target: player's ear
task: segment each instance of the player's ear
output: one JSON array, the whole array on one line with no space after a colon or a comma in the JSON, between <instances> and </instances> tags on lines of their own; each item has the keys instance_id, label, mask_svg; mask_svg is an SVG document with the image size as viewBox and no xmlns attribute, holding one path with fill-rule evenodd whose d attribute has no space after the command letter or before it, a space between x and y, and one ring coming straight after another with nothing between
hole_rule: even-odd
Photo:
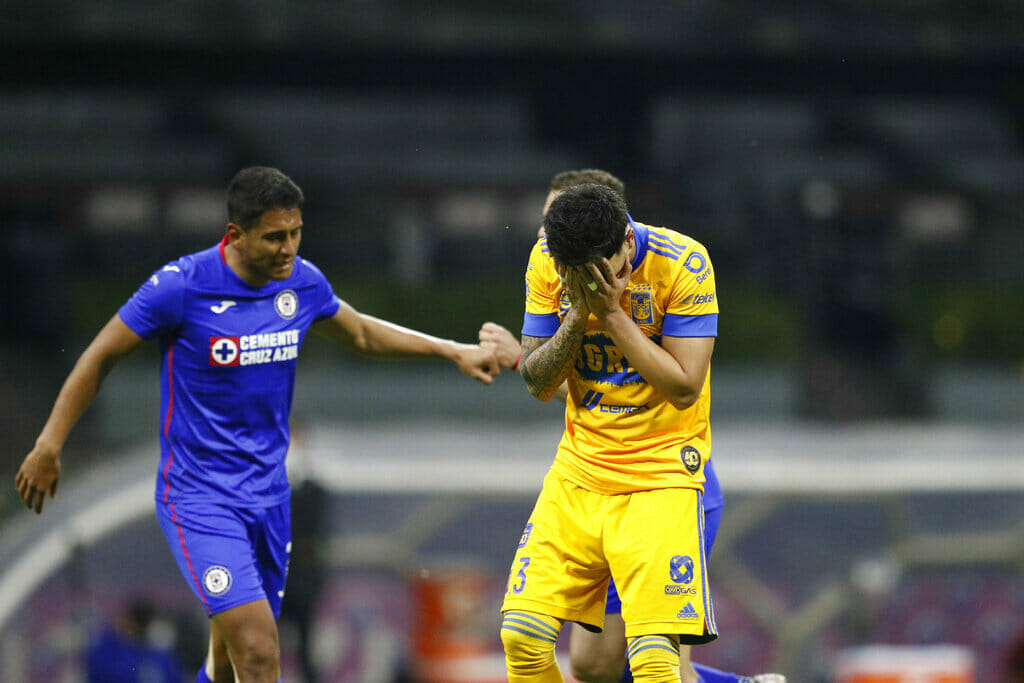
<instances>
[{"instance_id":1,"label":"player's ear","mask_svg":"<svg viewBox=\"0 0 1024 683\"><path fill-rule=\"evenodd\" d=\"M239 241L246 232L239 226L233 222L229 222L226 227L226 235L229 243L234 244Z\"/></svg>"}]
</instances>

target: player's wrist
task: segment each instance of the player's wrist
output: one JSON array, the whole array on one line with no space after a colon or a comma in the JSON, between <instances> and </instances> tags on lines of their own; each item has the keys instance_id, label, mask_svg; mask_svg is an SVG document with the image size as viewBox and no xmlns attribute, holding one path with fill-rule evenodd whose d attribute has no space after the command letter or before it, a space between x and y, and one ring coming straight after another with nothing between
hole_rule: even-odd
<instances>
[{"instance_id":1,"label":"player's wrist","mask_svg":"<svg viewBox=\"0 0 1024 683\"><path fill-rule=\"evenodd\" d=\"M452 340L444 340L441 344L439 350L439 355L448 360L456 363L460 362L463 354L475 347L472 345L456 342Z\"/></svg>"},{"instance_id":2,"label":"player's wrist","mask_svg":"<svg viewBox=\"0 0 1024 683\"><path fill-rule=\"evenodd\" d=\"M38 458L47 458L53 460L58 460L62 449L62 443L58 440L43 436L37 438L33 451Z\"/></svg>"},{"instance_id":3,"label":"player's wrist","mask_svg":"<svg viewBox=\"0 0 1024 683\"><path fill-rule=\"evenodd\" d=\"M595 316L603 323L616 320L618 318L623 318L628 319L625 310L617 303L606 308L599 309L593 312Z\"/></svg>"},{"instance_id":4,"label":"player's wrist","mask_svg":"<svg viewBox=\"0 0 1024 683\"><path fill-rule=\"evenodd\" d=\"M586 322L590 314L589 310L584 310L584 308L579 306L573 305L568 310L564 319L563 324L567 325L570 329L581 328L585 329Z\"/></svg>"},{"instance_id":5,"label":"player's wrist","mask_svg":"<svg viewBox=\"0 0 1024 683\"><path fill-rule=\"evenodd\" d=\"M461 366L465 363L473 363L476 356L484 347L480 344L469 344L447 340L442 351L442 355L449 360L454 363Z\"/></svg>"}]
</instances>

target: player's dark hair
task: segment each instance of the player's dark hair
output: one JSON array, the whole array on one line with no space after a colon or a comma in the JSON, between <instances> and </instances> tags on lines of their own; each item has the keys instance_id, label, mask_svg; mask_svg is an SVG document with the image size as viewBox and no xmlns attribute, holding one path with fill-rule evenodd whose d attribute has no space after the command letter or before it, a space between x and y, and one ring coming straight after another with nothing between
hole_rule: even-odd
<instances>
[{"instance_id":1,"label":"player's dark hair","mask_svg":"<svg viewBox=\"0 0 1024 683\"><path fill-rule=\"evenodd\" d=\"M552 179L549 186L549 192L561 192L577 185L584 184L593 184L602 185L611 189L618 193L621 197L625 198L625 187L623 181L614 175L601 169L590 168L564 171L555 175Z\"/></svg>"},{"instance_id":2,"label":"player's dark hair","mask_svg":"<svg viewBox=\"0 0 1024 683\"><path fill-rule=\"evenodd\" d=\"M544 218L543 224L547 238L547 246L554 259L565 265L576 266L613 256L621 247L625 238L625 230L628 220L626 203L619 193L603 185L588 183L568 188L552 202Z\"/></svg>"},{"instance_id":3,"label":"player's dark hair","mask_svg":"<svg viewBox=\"0 0 1024 683\"><path fill-rule=\"evenodd\" d=\"M242 169L232 178L227 191L227 200L228 220L245 230L249 230L259 224L262 214L269 209L276 208L287 209L302 208L304 201L303 192L292 180L278 169L261 166L255 166Z\"/></svg>"}]
</instances>

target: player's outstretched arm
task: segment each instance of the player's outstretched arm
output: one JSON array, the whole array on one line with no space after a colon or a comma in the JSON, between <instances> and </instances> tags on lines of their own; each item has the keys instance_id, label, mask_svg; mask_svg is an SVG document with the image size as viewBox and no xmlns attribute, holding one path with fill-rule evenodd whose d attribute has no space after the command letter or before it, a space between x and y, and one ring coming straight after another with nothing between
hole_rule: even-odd
<instances>
[{"instance_id":1,"label":"player's outstretched arm","mask_svg":"<svg viewBox=\"0 0 1024 683\"><path fill-rule=\"evenodd\" d=\"M42 512L46 493L55 498L61 471L60 456L65 442L73 427L92 401L104 379L113 366L141 344L142 339L116 315L108 322L79 358L60 391L48 419L36 441L35 447L25 458L16 475L15 484L20 496L27 506L38 514Z\"/></svg>"},{"instance_id":2,"label":"player's outstretched arm","mask_svg":"<svg viewBox=\"0 0 1024 683\"><path fill-rule=\"evenodd\" d=\"M360 313L343 301L335 315L315 324L312 329L343 347L363 355L384 358L444 358L456 364L464 374L488 385L500 371L494 348L489 345L465 344L438 338Z\"/></svg>"}]
</instances>

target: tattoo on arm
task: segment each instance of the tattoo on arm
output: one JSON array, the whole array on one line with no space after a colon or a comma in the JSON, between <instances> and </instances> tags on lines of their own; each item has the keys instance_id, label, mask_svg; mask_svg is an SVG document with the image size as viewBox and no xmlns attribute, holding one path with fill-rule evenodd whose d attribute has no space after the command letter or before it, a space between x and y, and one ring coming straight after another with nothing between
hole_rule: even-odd
<instances>
[{"instance_id":1,"label":"tattoo on arm","mask_svg":"<svg viewBox=\"0 0 1024 683\"><path fill-rule=\"evenodd\" d=\"M579 325L571 325L563 323L553 337L543 338L522 336L522 357L520 361L520 371L529 389L533 395L546 401L550 399L569 374L580 348L586 327Z\"/></svg>"}]
</instances>

